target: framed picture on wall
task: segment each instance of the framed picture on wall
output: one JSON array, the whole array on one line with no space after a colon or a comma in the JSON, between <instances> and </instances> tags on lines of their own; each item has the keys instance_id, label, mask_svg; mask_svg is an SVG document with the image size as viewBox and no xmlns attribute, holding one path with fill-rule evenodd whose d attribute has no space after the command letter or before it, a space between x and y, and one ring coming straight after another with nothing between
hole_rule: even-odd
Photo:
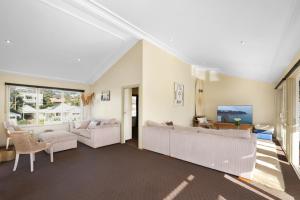
<instances>
[{"instance_id":1,"label":"framed picture on wall","mask_svg":"<svg viewBox=\"0 0 300 200\"><path fill-rule=\"evenodd\" d=\"M179 106L183 106L184 104L184 85L179 83L176 83L175 81L174 86L174 105Z\"/></svg>"},{"instance_id":2,"label":"framed picture on wall","mask_svg":"<svg viewBox=\"0 0 300 200\"><path fill-rule=\"evenodd\" d=\"M101 92L101 101L110 101L110 90L104 90L102 91Z\"/></svg>"}]
</instances>

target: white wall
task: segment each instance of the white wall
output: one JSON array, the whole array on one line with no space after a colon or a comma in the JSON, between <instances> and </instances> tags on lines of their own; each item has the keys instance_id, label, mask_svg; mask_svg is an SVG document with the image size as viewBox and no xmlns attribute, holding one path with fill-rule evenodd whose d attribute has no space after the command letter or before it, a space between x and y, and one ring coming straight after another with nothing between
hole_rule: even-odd
<instances>
[{"instance_id":1,"label":"white wall","mask_svg":"<svg viewBox=\"0 0 300 200\"><path fill-rule=\"evenodd\" d=\"M185 63L172 55L157 47L145 41L143 43L143 91L142 95L143 101L143 121L150 120L159 122L168 121L172 121L176 124L183 125L191 125L195 110L194 101L194 94L195 80L191 74L191 66ZM175 106L173 102L174 100L174 83L176 82L184 84L184 106Z\"/></svg>"}]
</instances>

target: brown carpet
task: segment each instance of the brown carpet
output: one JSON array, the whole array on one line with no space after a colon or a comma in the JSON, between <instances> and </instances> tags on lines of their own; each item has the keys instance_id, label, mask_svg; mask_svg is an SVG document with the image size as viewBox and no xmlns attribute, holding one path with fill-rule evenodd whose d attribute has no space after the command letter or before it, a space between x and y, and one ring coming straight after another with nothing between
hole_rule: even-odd
<instances>
[{"instance_id":1,"label":"brown carpet","mask_svg":"<svg viewBox=\"0 0 300 200\"><path fill-rule=\"evenodd\" d=\"M34 173L29 173L29 156L21 156L18 168L16 172L12 173L13 162L9 162L0 164L0 200L52 200L56 199L69 200L93 200L128 199L132 200L136 199L140 200L145 199L199 199L203 200L208 199L226 200L236 199L240 200L253 199L278 199L276 193L272 194L259 189L252 185L241 181L236 177L219 172L203 167L144 150L142 151L128 145L117 144L96 149L90 148L84 145L80 145L77 149L62 152L54 154L54 163L50 164L48 155L44 153L37 154ZM284 164L282 170L283 171L286 185L286 191L296 199L300 199L300 183L290 166Z\"/></svg>"}]
</instances>

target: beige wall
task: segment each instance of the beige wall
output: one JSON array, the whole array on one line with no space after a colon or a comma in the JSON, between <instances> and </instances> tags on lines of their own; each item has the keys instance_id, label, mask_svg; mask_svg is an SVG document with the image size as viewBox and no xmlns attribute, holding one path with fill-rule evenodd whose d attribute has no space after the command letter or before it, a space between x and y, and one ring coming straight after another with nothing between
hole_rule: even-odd
<instances>
[{"instance_id":1,"label":"beige wall","mask_svg":"<svg viewBox=\"0 0 300 200\"><path fill-rule=\"evenodd\" d=\"M92 110L92 116L96 118L115 118L121 121L122 117L121 110L122 112L122 87L141 84L142 80L142 40L133 47L115 64L99 79L93 84L92 89L96 94L99 97L102 90L110 90L111 94L111 101L100 101L98 97L95 99L94 104Z\"/></svg>"},{"instance_id":2,"label":"beige wall","mask_svg":"<svg viewBox=\"0 0 300 200\"><path fill-rule=\"evenodd\" d=\"M204 111L206 115L209 119L216 120L217 118L217 105L253 105L253 123L269 123L274 124L275 116L275 90L273 84L257 81L239 78L231 76L223 75L221 73L219 81L213 82L206 81L204 84Z\"/></svg>"},{"instance_id":3,"label":"beige wall","mask_svg":"<svg viewBox=\"0 0 300 200\"><path fill-rule=\"evenodd\" d=\"M27 76L13 74L0 72L0 145L4 145L5 143L5 134L2 121L3 122L6 118L6 95L5 82L22 84L35 85L43 86L56 87L64 88L77 89L82 89L86 91L86 92L90 92L90 86L86 84L82 84L78 83L61 81L45 79L46 78L39 78ZM85 114L89 116L89 109L85 109Z\"/></svg>"},{"instance_id":4,"label":"beige wall","mask_svg":"<svg viewBox=\"0 0 300 200\"><path fill-rule=\"evenodd\" d=\"M143 119L144 121L148 120L152 120L160 122L172 120L175 124L184 125L191 125L193 116L195 111L194 100L194 94L195 80L191 75L191 66L185 63L161 49L145 41L143 43ZM184 106L175 106L173 102L174 98L174 82L176 82L184 84Z\"/></svg>"}]
</instances>

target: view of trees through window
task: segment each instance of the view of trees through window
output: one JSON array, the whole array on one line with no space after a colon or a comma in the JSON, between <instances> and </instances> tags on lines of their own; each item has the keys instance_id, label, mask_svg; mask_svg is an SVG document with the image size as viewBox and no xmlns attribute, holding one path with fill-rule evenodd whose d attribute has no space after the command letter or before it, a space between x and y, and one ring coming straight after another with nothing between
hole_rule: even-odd
<instances>
[{"instance_id":1,"label":"view of trees through window","mask_svg":"<svg viewBox=\"0 0 300 200\"><path fill-rule=\"evenodd\" d=\"M80 121L82 113L81 98L81 92L59 90L55 89L41 88L26 87L14 86L9 86L9 116L11 120L14 120L20 125L36 124L43 125L66 122L71 121Z\"/></svg>"}]
</instances>

